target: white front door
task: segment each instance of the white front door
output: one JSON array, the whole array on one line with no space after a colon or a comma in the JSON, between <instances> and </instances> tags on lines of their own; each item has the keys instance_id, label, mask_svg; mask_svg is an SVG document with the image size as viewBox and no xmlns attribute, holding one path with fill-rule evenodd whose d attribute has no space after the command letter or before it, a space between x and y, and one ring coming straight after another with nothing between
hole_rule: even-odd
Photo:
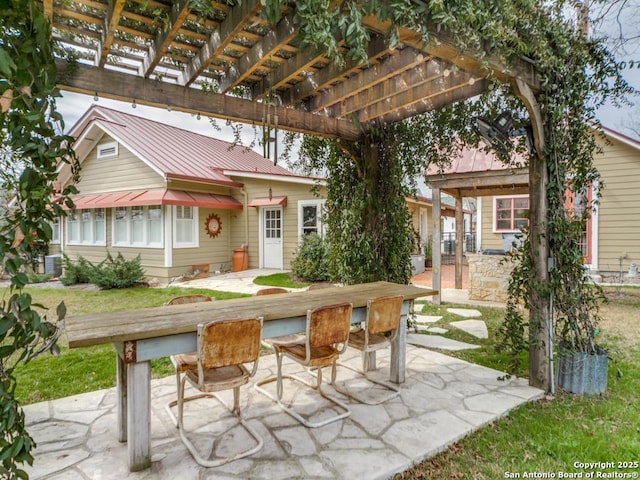
<instances>
[{"instance_id":1,"label":"white front door","mask_svg":"<svg viewBox=\"0 0 640 480\"><path fill-rule=\"evenodd\" d=\"M282 239L282 207L264 207L262 217L262 246L263 260L262 262L263 268L268 268L283 269Z\"/></svg>"}]
</instances>

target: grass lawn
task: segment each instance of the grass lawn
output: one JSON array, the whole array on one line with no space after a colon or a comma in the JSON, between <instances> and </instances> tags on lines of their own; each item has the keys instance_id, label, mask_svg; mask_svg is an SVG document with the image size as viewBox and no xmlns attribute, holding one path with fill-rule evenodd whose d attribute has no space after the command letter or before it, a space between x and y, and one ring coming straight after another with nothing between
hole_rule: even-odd
<instances>
[{"instance_id":1,"label":"grass lawn","mask_svg":"<svg viewBox=\"0 0 640 480\"><path fill-rule=\"evenodd\" d=\"M260 285L273 287L290 288L304 288L309 286L311 284L308 282L300 282L293 279L290 273L283 272L281 273L276 273L268 275L259 276L254 279L253 283Z\"/></svg>"},{"instance_id":2,"label":"grass lawn","mask_svg":"<svg viewBox=\"0 0 640 480\"><path fill-rule=\"evenodd\" d=\"M57 358L47 353L38 357L19 369L16 396L23 405L115 386L116 361L114 348L109 344L83 348L69 349L64 333L59 342L61 353ZM240 297L247 295L202 289L170 287L172 288L135 288L115 290L91 291L76 289L59 289L33 288L25 290L32 295L34 302L47 306L55 315L55 307L63 300L69 316L73 315L145 308L161 306L174 296L185 294L203 294L214 297L218 300ZM172 374L173 368L168 358L152 360L152 377L158 378Z\"/></svg>"},{"instance_id":3,"label":"grass lawn","mask_svg":"<svg viewBox=\"0 0 640 480\"><path fill-rule=\"evenodd\" d=\"M610 351L608 391L602 396L586 397L560 393L514 410L509 416L483 428L440 454L421 463L396 476L395 480L418 479L486 479L509 478L508 473L519 474L553 472L573 472L602 471L575 467L574 462L640 462L640 320L637 313L640 309L640 289L624 289L619 296L613 291L607 293L611 301L603 306L602 342ZM17 395L24 404L115 386L115 353L110 345L69 350L62 335L62 356L56 357L46 354L34 360L19 372ZM222 299L240 295L204 290L170 288L166 289L134 289L97 292L67 289L31 289L34 300L53 309L61 300L65 301L70 315L92 312L103 312L163 305L171 296L183 293L204 293ZM423 304L423 311L444 316L436 325L448 328L447 337L482 345L480 349L445 353L503 371L507 358L494 352L495 334L504 313L503 309L479 307L489 330L489 339L481 341L447 324L458 319L445 311L453 305L439 306ZM172 374L170 363L166 358L152 363L152 376L157 377ZM521 365L526 372L526 356ZM630 468L619 472L636 472Z\"/></svg>"},{"instance_id":4,"label":"grass lawn","mask_svg":"<svg viewBox=\"0 0 640 480\"><path fill-rule=\"evenodd\" d=\"M608 290L609 303L603 305L602 344L608 347L610 356L607 392L600 396L580 396L562 393L520 407L502 419L465 438L437 456L427 460L394 477L394 480L425 479L486 479L511 478L540 478L560 478L560 472L582 473L586 479L588 472L594 472L593 478L608 478L597 475L609 472L636 474L640 460L640 336L640 289L624 289L620 296ZM481 341L450 326L447 337L483 345L482 349L444 353L502 370L505 359L491 350L492 342L501 317L500 312L480 307L489 330L489 340ZM424 310L444 317L436 325L447 328L449 321L460 319L446 312L447 306L437 307L428 304ZM611 469L574 467L575 462L615 462L615 467ZM617 462L636 462L635 467L617 469ZM536 477L530 474L554 473L555 477Z\"/></svg>"}]
</instances>

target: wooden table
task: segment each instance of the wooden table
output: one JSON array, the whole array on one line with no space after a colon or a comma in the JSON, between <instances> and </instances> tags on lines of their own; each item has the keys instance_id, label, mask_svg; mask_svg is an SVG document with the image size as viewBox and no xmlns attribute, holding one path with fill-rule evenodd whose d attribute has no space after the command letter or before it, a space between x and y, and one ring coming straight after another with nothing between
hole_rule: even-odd
<instances>
[{"instance_id":1,"label":"wooden table","mask_svg":"<svg viewBox=\"0 0 640 480\"><path fill-rule=\"evenodd\" d=\"M218 319L243 318L262 316L264 320L263 338L305 331L307 310L320 306L345 302L353 303L352 324L365 320L367 299L388 295L403 295L404 300L399 333L391 348L391 382L402 383L405 379L406 345L406 317L415 298L434 295L438 291L386 282L376 282L336 288L331 288L292 293L250 297L219 301L160 307L128 311L72 316L64 321L70 349L113 342L117 352L118 427L119 441L128 442L129 469L134 472L151 466L150 440L151 436L150 417L150 359L196 350L196 330L198 323L205 323Z\"/></svg>"}]
</instances>

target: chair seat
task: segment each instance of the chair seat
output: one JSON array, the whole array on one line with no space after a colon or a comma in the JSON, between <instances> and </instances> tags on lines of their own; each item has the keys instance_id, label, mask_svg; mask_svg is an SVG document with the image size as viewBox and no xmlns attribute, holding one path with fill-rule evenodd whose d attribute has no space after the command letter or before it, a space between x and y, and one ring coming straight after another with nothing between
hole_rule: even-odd
<instances>
[{"instance_id":1,"label":"chair seat","mask_svg":"<svg viewBox=\"0 0 640 480\"><path fill-rule=\"evenodd\" d=\"M202 391L211 392L220 391L238 387L248 383L250 375L246 368L242 365L232 365L223 367L213 368L205 370L203 375L204 385L199 386ZM188 370L185 374L188 380L194 385L198 385L198 374L197 370Z\"/></svg>"},{"instance_id":2,"label":"chair seat","mask_svg":"<svg viewBox=\"0 0 640 480\"><path fill-rule=\"evenodd\" d=\"M177 371L183 373L189 370L196 369L197 365L197 356L196 352L189 352L191 353L178 354L171 356L172 362Z\"/></svg>"},{"instance_id":3,"label":"chair seat","mask_svg":"<svg viewBox=\"0 0 640 480\"><path fill-rule=\"evenodd\" d=\"M309 367L320 367L329 365L338 358L339 353L336 349L330 346L314 347L310 349L310 359L306 366ZM280 351L288 354L302 361L306 360L306 350L304 344L291 344L293 345L280 347Z\"/></svg>"},{"instance_id":4,"label":"chair seat","mask_svg":"<svg viewBox=\"0 0 640 480\"><path fill-rule=\"evenodd\" d=\"M351 331L349 337L349 346L355 348L359 350L365 350L365 330L359 330L357 331ZM387 346L389 342L389 338L381 335L373 334L369 334L369 343L370 344L366 345L367 350L371 350L383 348Z\"/></svg>"}]
</instances>

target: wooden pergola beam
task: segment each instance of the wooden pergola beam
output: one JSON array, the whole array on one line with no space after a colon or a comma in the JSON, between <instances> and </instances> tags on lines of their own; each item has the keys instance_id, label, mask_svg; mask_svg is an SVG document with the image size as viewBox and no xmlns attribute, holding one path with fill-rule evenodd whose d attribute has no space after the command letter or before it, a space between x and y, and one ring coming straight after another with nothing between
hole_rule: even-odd
<instances>
[{"instance_id":1,"label":"wooden pergola beam","mask_svg":"<svg viewBox=\"0 0 640 480\"><path fill-rule=\"evenodd\" d=\"M207 69L212 60L220 55L238 33L242 31L244 25L249 19L258 14L262 6L260 0L246 0L230 11L229 15L212 34L208 41L186 67L184 75L184 84L187 86L191 85L203 71Z\"/></svg>"},{"instance_id":2,"label":"wooden pergola beam","mask_svg":"<svg viewBox=\"0 0 640 480\"><path fill-rule=\"evenodd\" d=\"M207 93L195 88L186 88L179 85L161 82L108 69L103 69L78 63L71 66L60 59L57 63L58 71L57 82L60 89L91 95L97 91L103 97L129 102L134 98L137 103L162 108L169 106L176 110L193 114L197 114L244 123L261 123L263 114L263 106L259 103L227 95ZM279 117L279 127L290 131L355 141L360 140L362 132L352 121L330 118L284 107L274 107Z\"/></svg>"},{"instance_id":3,"label":"wooden pergola beam","mask_svg":"<svg viewBox=\"0 0 640 480\"><path fill-rule=\"evenodd\" d=\"M145 67L144 76L149 77L161 61L189 14L189 0L176 0L172 5L169 17L168 25L163 29L159 29L157 33L149 53L150 62Z\"/></svg>"},{"instance_id":4,"label":"wooden pergola beam","mask_svg":"<svg viewBox=\"0 0 640 480\"><path fill-rule=\"evenodd\" d=\"M236 65L229 68L224 77L220 82L220 91L224 93L229 91L239 84L260 67L262 63L270 61L274 54L280 50L282 44L286 44L294 38L297 32L297 28L294 24L293 15L290 14L283 17L275 28L269 31L262 40L258 42L238 61Z\"/></svg>"},{"instance_id":5,"label":"wooden pergola beam","mask_svg":"<svg viewBox=\"0 0 640 480\"><path fill-rule=\"evenodd\" d=\"M109 2L105 20L103 24L102 35L101 42L100 40L101 47L97 52L98 57L97 62L100 67L102 67L107 63L108 56L114 41L115 33L117 29L125 3L125 0L116 0Z\"/></svg>"}]
</instances>

